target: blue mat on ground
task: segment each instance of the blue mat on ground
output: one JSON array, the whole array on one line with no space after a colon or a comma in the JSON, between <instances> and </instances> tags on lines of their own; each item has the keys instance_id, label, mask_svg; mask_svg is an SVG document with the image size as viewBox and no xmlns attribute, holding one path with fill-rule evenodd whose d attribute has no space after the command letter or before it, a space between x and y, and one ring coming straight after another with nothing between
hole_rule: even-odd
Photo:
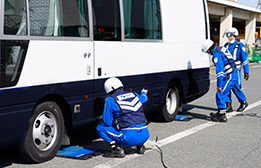
<instances>
[{"instance_id":1,"label":"blue mat on ground","mask_svg":"<svg viewBox=\"0 0 261 168\"><path fill-rule=\"evenodd\" d=\"M177 115L175 119L175 120L182 121L187 121L193 118L192 116L187 116Z\"/></svg>"},{"instance_id":2,"label":"blue mat on ground","mask_svg":"<svg viewBox=\"0 0 261 168\"><path fill-rule=\"evenodd\" d=\"M80 159L87 159L97 155L97 152L101 151L98 149L87 148L75 146L68 146L66 147L61 147L57 154L57 156L67 157L71 158Z\"/></svg>"}]
</instances>

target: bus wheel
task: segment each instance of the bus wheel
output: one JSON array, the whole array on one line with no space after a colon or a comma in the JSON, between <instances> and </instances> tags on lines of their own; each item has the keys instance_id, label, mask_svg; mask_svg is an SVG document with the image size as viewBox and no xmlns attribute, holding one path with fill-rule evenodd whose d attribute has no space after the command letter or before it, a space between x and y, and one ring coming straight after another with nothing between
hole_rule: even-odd
<instances>
[{"instance_id":1,"label":"bus wheel","mask_svg":"<svg viewBox=\"0 0 261 168\"><path fill-rule=\"evenodd\" d=\"M179 93L177 87L175 85L172 87L168 88L165 99L165 103L161 111L161 119L164 121L168 121L166 122L172 121L174 120L178 112L179 104Z\"/></svg>"},{"instance_id":2,"label":"bus wheel","mask_svg":"<svg viewBox=\"0 0 261 168\"><path fill-rule=\"evenodd\" d=\"M24 159L30 162L35 162L37 163L46 161L51 159L55 156L58 151L60 147L64 130L64 123L63 116L61 110L58 105L54 102L48 101L50 102L44 102L40 104L34 109L32 114L30 118L26 134L25 139L23 143L20 148L20 156Z\"/></svg>"}]
</instances>

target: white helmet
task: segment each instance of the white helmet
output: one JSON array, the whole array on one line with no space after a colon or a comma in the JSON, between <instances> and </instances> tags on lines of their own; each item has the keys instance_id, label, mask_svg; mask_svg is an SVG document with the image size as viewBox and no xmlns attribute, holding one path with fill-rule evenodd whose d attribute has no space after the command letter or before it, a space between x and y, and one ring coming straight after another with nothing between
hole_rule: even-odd
<instances>
[{"instance_id":1,"label":"white helmet","mask_svg":"<svg viewBox=\"0 0 261 168\"><path fill-rule=\"evenodd\" d=\"M107 94L114 90L119 89L117 88L123 87L123 85L121 81L117 78L116 77L112 77L112 78L107 79L104 84L104 88Z\"/></svg>"},{"instance_id":2,"label":"white helmet","mask_svg":"<svg viewBox=\"0 0 261 168\"><path fill-rule=\"evenodd\" d=\"M214 43L212 40L208 39L206 39L202 44L202 51L207 52Z\"/></svg>"},{"instance_id":3,"label":"white helmet","mask_svg":"<svg viewBox=\"0 0 261 168\"><path fill-rule=\"evenodd\" d=\"M232 36L233 36L237 37L239 34L238 30L235 28L234 27L227 29L224 33L223 38L225 34L227 37Z\"/></svg>"}]
</instances>

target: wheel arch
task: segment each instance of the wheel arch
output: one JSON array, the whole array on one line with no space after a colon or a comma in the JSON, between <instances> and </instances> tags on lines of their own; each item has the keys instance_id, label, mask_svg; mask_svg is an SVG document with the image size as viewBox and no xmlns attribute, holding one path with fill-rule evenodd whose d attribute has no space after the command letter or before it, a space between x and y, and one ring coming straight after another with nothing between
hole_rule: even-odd
<instances>
[{"instance_id":1,"label":"wheel arch","mask_svg":"<svg viewBox=\"0 0 261 168\"><path fill-rule=\"evenodd\" d=\"M179 108L181 106L183 98L184 98L184 91L183 86L180 80L181 79L175 78L173 78L168 84L168 86L167 91L169 88L173 88L173 86L176 86L179 92L178 91L180 99L179 104Z\"/></svg>"},{"instance_id":2,"label":"wheel arch","mask_svg":"<svg viewBox=\"0 0 261 168\"><path fill-rule=\"evenodd\" d=\"M35 108L40 104L47 101L52 101L56 103L60 108L61 109L64 121L65 131L66 131L68 135L69 134L72 126L72 117L70 107L66 100L60 95L56 94L52 94L42 97L39 101L38 100L34 107Z\"/></svg>"},{"instance_id":3,"label":"wheel arch","mask_svg":"<svg viewBox=\"0 0 261 168\"><path fill-rule=\"evenodd\" d=\"M95 98L94 101L94 115L96 124L98 124L102 123L103 112L104 108L105 98L103 97L97 97L99 98Z\"/></svg>"}]
</instances>

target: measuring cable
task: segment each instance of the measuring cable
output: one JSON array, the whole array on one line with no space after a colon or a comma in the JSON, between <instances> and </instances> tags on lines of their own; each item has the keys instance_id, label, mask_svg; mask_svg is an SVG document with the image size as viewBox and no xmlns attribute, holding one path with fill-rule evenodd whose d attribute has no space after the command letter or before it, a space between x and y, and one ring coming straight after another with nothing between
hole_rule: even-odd
<instances>
[{"instance_id":1,"label":"measuring cable","mask_svg":"<svg viewBox=\"0 0 261 168\"><path fill-rule=\"evenodd\" d=\"M161 148L155 143L155 145L160 151L161 157L161 161L164 168L168 168L167 167L164 162L163 159L163 152ZM155 142L157 142L158 138L156 135L156 139Z\"/></svg>"}]
</instances>

